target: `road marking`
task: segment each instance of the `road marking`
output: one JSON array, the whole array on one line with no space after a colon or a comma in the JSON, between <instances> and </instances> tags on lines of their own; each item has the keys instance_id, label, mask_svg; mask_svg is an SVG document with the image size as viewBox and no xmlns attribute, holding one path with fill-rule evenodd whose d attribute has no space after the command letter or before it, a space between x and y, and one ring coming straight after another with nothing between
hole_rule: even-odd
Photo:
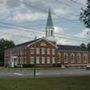
<instances>
[{"instance_id":1,"label":"road marking","mask_svg":"<svg viewBox=\"0 0 90 90\"><path fill-rule=\"evenodd\" d=\"M15 75L22 76L24 74L18 73L12 73Z\"/></svg>"},{"instance_id":2,"label":"road marking","mask_svg":"<svg viewBox=\"0 0 90 90\"><path fill-rule=\"evenodd\" d=\"M36 73L36 75L40 75L40 73Z\"/></svg>"}]
</instances>

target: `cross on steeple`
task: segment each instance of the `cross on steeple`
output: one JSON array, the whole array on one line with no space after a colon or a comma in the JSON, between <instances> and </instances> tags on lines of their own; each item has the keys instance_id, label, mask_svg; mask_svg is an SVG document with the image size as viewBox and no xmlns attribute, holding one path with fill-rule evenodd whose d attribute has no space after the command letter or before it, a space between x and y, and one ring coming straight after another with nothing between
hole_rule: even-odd
<instances>
[{"instance_id":1,"label":"cross on steeple","mask_svg":"<svg viewBox=\"0 0 90 90\"><path fill-rule=\"evenodd\" d=\"M48 15L46 26L46 37L51 36L53 36L54 26L53 28L53 23L51 15L51 10L49 8Z\"/></svg>"}]
</instances>

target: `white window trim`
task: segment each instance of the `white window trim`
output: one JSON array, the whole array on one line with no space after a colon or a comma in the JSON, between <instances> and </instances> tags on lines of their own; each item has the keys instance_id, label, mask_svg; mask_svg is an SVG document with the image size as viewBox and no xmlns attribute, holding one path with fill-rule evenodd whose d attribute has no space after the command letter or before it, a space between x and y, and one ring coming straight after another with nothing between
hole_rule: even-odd
<instances>
[{"instance_id":1,"label":"white window trim","mask_svg":"<svg viewBox=\"0 0 90 90\"><path fill-rule=\"evenodd\" d=\"M36 48L36 54L40 54L40 48Z\"/></svg>"},{"instance_id":2,"label":"white window trim","mask_svg":"<svg viewBox=\"0 0 90 90\"><path fill-rule=\"evenodd\" d=\"M30 59L30 64L34 64L34 57L32 55Z\"/></svg>"},{"instance_id":3,"label":"white window trim","mask_svg":"<svg viewBox=\"0 0 90 90\"><path fill-rule=\"evenodd\" d=\"M84 59L83 62L84 63L88 63L88 55L87 54L83 54Z\"/></svg>"},{"instance_id":4,"label":"white window trim","mask_svg":"<svg viewBox=\"0 0 90 90\"><path fill-rule=\"evenodd\" d=\"M81 63L81 54L79 52L76 56L78 59L79 56L79 59L77 61L77 63Z\"/></svg>"},{"instance_id":5,"label":"white window trim","mask_svg":"<svg viewBox=\"0 0 90 90\"><path fill-rule=\"evenodd\" d=\"M56 63L55 62L55 57L52 57L52 64Z\"/></svg>"},{"instance_id":6,"label":"white window trim","mask_svg":"<svg viewBox=\"0 0 90 90\"><path fill-rule=\"evenodd\" d=\"M36 57L36 64L40 64L40 57Z\"/></svg>"},{"instance_id":7,"label":"white window trim","mask_svg":"<svg viewBox=\"0 0 90 90\"><path fill-rule=\"evenodd\" d=\"M73 52L70 56L70 58L71 60L70 61L71 63L75 63L75 54ZM71 58L72 57L73 55L73 58Z\"/></svg>"},{"instance_id":8,"label":"white window trim","mask_svg":"<svg viewBox=\"0 0 90 90\"><path fill-rule=\"evenodd\" d=\"M30 53L33 54L34 54L34 52L35 48L31 47L30 49Z\"/></svg>"},{"instance_id":9,"label":"white window trim","mask_svg":"<svg viewBox=\"0 0 90 90\"><path fill-rule=\"evenodd\" d=\"M50 57L47 57L47 64L50 64Z\"/></svg>"},{"instance_id":10,"label":"white window trim","mask_svg":"<svg viewBox=\"0 0 90 90\"><path fill-rule=\"evenodd\" d=\"M42 57L42 61L41 59L42 64L45 64L45 57Z\"/></svg>"},{"instance_id":11,"label":"white window trim","mask_svg":"<svg viewBox=\"0 0 90 90\"><path fill-rule=\"evenodd\" d=\"M47 53L49 56L50 52L50 48L47 48Z\"/></svg>"},{"instance_id":12,"label":"white window trim","mask_svg":"<svg viewBox=\"0 0 90 90\"><path fill-rule=\"evenodd\" d=\"M68 63L68 53L64 53L64 63ZM66 57L65 58L65 56L66 56Z\"/></svg>"},{"instance_id":13,"label":"white window trim","mask_svg":"<svg viewBox=\"0 0 90 90\"><path fill-rule=\"evenodd\" d=\"M41 48L41 54L45 54L45 48Z\"/></svg>"},{"instance_id":14,"label":"white window trim","mask_svg":"<svg viewBox=\"0 0 90 90\"><path fill-rule=\"evenodd\" d=\"M52 49L52 55L55 55L55 49Z\"/></svg>"}]
</instances>

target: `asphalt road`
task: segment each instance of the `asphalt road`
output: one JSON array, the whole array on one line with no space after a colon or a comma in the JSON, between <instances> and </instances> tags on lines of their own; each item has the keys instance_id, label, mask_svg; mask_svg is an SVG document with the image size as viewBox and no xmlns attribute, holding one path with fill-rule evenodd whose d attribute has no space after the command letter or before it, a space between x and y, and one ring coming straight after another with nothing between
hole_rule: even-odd
<instances>
[{"instance_id":1,"label":"asphalt road","mask_svg":"<svg viewBox=\"0 0 90 90\"><path fill-rule=\"evenodd\" d=\"M36 69L36 77L56 77L69 76L79 76L90 75L90 70L82 69L52 69L44 70L46 69L42 70L44 69L39 70L41 69ZM34 77L34 70L32 69L24 69L26 68L22 69L24 68L19 69L21 68L17 69L19 68L15 69L4 69L6 68L2 69L4 68L0 69L0 78L7 77L5 78L12 77L32 77L30 78Z\"/></svg>"}]
</instances>

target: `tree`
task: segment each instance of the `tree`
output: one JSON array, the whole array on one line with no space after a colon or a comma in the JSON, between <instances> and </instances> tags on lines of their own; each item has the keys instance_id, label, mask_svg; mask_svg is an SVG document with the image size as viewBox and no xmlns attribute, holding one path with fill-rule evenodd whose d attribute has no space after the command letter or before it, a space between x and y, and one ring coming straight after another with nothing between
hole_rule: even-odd
<instances>
[{"instance_id":1,"label":"tree","mask_svg":"<svg viewBox=\"0 0 90 90\"><path fill-rule=\"evenodd\" d=\"M87 5L86 9L82 8L81 11L80 15L80 19L84 24L87 28L90 28L90 0L87 0Z\"/></svg>"},{"instance_id":2,"label":"tree","mask_svg":"<svg viewBox=\"0 0 90 90\"><path fill-rule=\"evenodd\" d=\"M86 49L86 45L83 43L79 46L82 48Z\"/></svg>"},{"instance_id":3,"label":"tree","mask_svg":"<svg viewBox=\"0 0 90 90\"><path fill-rule=\"evenodd\" d=\"M0 66L4 64L4 53L5 49L11 48L11 47L15 46L14 42L12 41L7 40L3 39L0 39Z\"/></svg>"},{"instance_id":4,"label":"tree","mask_svg":"<svg viewBox=\"0 0 90 90\"><path fill-rule=\"evenodd\" d=\"M88 51L90 51L90 43L88 43L87 46Z\"/></svg>"}]
</instances>

